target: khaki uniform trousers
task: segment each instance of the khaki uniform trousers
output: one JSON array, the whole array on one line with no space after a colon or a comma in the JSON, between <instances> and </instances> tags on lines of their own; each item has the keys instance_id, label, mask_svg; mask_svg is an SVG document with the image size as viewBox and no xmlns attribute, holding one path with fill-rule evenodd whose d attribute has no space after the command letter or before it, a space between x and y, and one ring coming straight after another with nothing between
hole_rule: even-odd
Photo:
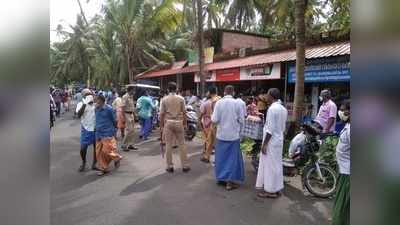
<instances>
[{"instance_id":1,"label":"khaki uniform trousers","mask_svg":"<svg viewBox=\"0 0 400 225\"><path fill-rule=\"evenodd\" d=\"M181 162L182 168L187 167L188 167L187 153L185 143L183 120L166 120L163 132L163 137L165 141L166 145L166 158L167 168L169 168L173 167L173 159L172 157L173 147L176 143L177 144L180 156L180 160Z\"/></svg>"},{"instance_id":2,"label":"khaki uniform trousers","mask_svg":"<svg viewBox=\"0 0 400 225\"><path fill-rule=\"evenodd\" d=\"M122 145L124 147L128 147L129 145L133 145L134 141L134 127L135 125L134 114L129 113L125 113L125 137L123 138Z\"/></svg>"},{"instance_id":3,"label":"khaki uniform trousers","mask_svg":"<svg viewBox=\"0 0 400 225\"><path fill-rule=\"evenodd\" d=\"M216 137L216 131L217 129L215 125L213 123L208 130L207 133L207 135L205 143L205 150L203 154L203 156L204 158L209 160L211 155L214 148L215 141Z\"/></svg>"}]
</instances>

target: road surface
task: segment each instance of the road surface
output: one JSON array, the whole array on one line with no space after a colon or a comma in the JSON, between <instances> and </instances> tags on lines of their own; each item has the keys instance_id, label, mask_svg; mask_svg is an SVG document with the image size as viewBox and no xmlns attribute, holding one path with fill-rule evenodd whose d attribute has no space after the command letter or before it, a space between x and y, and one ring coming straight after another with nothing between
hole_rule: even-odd
<instances>
[{"instance_id":1,"label":"road surface","mask_svg":"<svg viewBox=\"0 0 400 225\"><path fill-rule=\"evenodd\" d=\"M215 183L213 166L199 161L202 148L200 138L188 143L188 149L192 170L188 173L183 173L180 169L178 154L174 155L175 167L175 173L171 174L166 173L164 161L160 155L159 143L154 135L149 141L137 144L141 150L133 152L122 152L123 158L120 168L103 177L98 177L94 171L76 172L80 164L79 147L79 139L80 125L78 120L75 120L68 114L58 121L51 134L51 225L58 225L291 225L322 225L329 224L328 220L331 212L332 200L320 199L305 194L299 184L299 177L291 178L289 183L285 185L285 189L282 197L278 199L257 199L254 187L256 175L246 160L246 182L241 188L229 192ZM88 154L88 165L91 164L92 149L90 146Z\"/></svg>"}]
</instances>

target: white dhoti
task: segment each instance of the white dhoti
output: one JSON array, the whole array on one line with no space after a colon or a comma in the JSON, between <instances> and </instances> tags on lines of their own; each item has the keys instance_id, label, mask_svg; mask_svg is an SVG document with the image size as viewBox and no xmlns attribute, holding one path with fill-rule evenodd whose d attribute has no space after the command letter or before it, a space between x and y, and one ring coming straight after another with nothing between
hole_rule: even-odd
<instances>
[{"instance_id":1,"label":"white dhoti","mask_svg":"<svg viewBox=\"0 0 400 225\"><path fill-rule=\"evenodd\" d=\"M287 119L287 110L281 105L280 101L275 101L268 109L266 122L264 128L263 136L265 141L265 138L267 133L271 135L271 137L267 146L267 154L260 153L259 165L256 184L256 188L259 189L263 188L267 192L271 193L275 193L280 191L284 188L283 175L282 153L283 149L284 136L285 126Z\"/></svg>"},{"instance_id":2,"label":"white dhoti","mask_svg":"<svg viewBox=\"0 0 400 225\"><path fill-rule=\"evenodd\" d=\"M256 184L256 189L261 189L263 188L266 192L273 193L281 191L284 187L283 177L283 173L282 154L283 144L275 143L271 140L267 147L267 155L260 153L259 165Z\"/></svg>"}]
</instances>

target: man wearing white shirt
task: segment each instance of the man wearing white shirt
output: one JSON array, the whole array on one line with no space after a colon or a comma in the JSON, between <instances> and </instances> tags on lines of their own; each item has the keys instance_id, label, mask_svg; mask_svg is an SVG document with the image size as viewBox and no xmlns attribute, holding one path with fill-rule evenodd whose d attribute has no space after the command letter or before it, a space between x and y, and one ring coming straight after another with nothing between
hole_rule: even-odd
<instances>
[{"instance_id":1,"label":"man wearing white shirt","mask_svg":"<svg viewBox=\"0 0 400 225\"><path fill-rule=\"evenodd\" d=\"M283 179L283 175L282 154L284 139L284 134L288 113L286 109L282 104L280 100L280 91L276 88L272 88L268 90L266 98L268 102L272 103L267 111L266 120L264 127L263 143L262 144L256 183L256 189L264 189L258 195L258 197L264 198L268 197L273 198L280 196L280 191L284 188Z\"/></svg>"},{"instance_id":2,"label":"man wearing white shirt","mask_svg":"<svg viewBox=\"0 0 400 225\"><path fill-rule=\"evenodd\" d=\"M93 153L94 151L93 157L92 170L96 170L96 161L97 163L95 149L96 149L95 144L95 108L93 95L89 89L84 89L82 92L83 100L77 104L76 112L78 116L81 120L81 135L80 142L81 146L80 153L82 161L82 165L79 168L79 172L84 172L86 165L86 160L87 148L91 145L93 145Z\"/></svg>"},{"instance_id":3,"label":"man wearing white shirt","mask_svg":"<svg viewBox=\"0 0 400 225\"><path fill-rule=\"evenodd\" d=\"M231 190L239 187L239 183L244 183L244 165L241 151L240 150L240 130L244 123L245 116L239 102L232 97L234 94L234 87L230 85L225 87L224 97L216 102L214 110L211 119L213 123L217 126L215 152L215 171L218 184L226 184L226 190Z\"/></svg>"}]
</instances>

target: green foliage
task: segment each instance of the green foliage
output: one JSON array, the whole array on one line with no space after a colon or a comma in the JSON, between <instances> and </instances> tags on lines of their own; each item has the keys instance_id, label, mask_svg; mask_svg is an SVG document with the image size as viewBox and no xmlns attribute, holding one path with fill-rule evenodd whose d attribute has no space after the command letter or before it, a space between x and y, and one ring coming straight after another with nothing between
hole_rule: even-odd
<instances>
[{"instance_id":1,"label":"green foliage","mask_svg":"<svg viewBox=\"0 0 400 225\"><path fill-rule=\"evenodd\" d=\"M240 146L241 151L247 155L250 155L252 150L255 143L254 140L253 140L249 138L245 138L241 141Z\"/></svg>"},{"instance_id":2,"label":"green foliage","mask_svg":"<svg viewBox=\"0 0 400 225\"><path fill-rule=\"evenodd\" d=\"M194 48L197 22L194 2L190 0L106 0L101 13L87 21L83 11L78 15L76 24L67 29L61 25L57 27L58 34L63 40L58 43L52 43L50 49L50 79L53 84L62 85L78 81L85 81L90 77L93 85L101 87L118 86L127 82L129 77L154 67L165 65L174 61L186 59L188 50ZM225 28L256 32L269 35L273 41L294 40L295 34L294 0L203 0L204 28ZM311 35L323 31L335 30L350 31L350 0L307 0L306 20L307 34Z\"/></svg>"},{"instance_id":3,"label":"green foliage","mask_svg":"<svg viewBox=\"0 0 400 225\"><path fill-rule=\"evenodd\" d=\"M327 29L330 30L339 30L343 33L351 32L350 31L351 24L350 11L350 0L330 0L332 9L329 13L327 22Z\"/></svg>"},{"instance_id":4,"label":"green foliage","mask_svg":"<svg viewBox=\"0 0 400 225\"><path fill-rule=\"evenodd\" d=\"M339 140L338 137L331 136L326 138L320 148L319 153L320 159L325 162L329 164L332 168L336 168L336 163L337 165L336 158L336 147L338 143Z\"/></svg>"}]
</instances>

